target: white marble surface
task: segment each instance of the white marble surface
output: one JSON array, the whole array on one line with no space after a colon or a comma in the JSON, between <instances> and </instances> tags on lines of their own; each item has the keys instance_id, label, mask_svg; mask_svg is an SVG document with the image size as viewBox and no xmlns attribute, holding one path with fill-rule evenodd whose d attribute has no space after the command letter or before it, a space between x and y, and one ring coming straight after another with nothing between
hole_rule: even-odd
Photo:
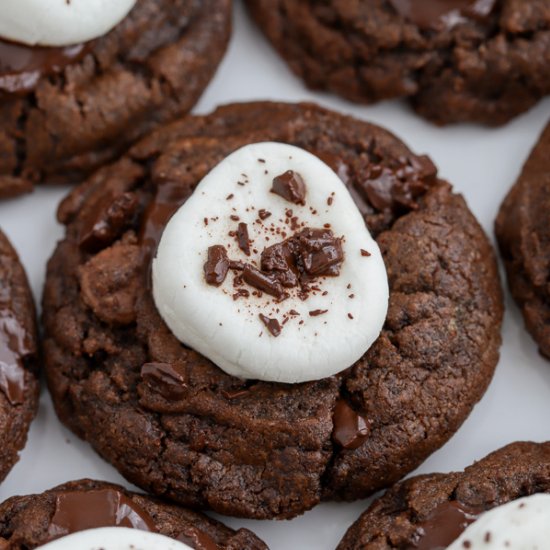
<instances>
[{"instance_id":1,"label":"white marble surface","mask_svg":"<svg viewBox=\"0 0 550 550\"><path fill-rule=\"evenodd\" d=\"M327 95L308 91L289 71L255 29L238 4L235 15L234 37L227 55L215 78L196 108L196 112L208 112L219 104L257 99L271 99L291 101L309 100L382 125L395 132L417 152L429 154L439 167L441 175L450 180L465 196L473 211L492 238L493 221L502 198L516 177L529 151L550 115L550 98L503 128L489 129L472 125L461 125L443 129L437 128L417 117L401 102L390 102L371 107L357 106ZM462 468L503 445L516 440L542 441L550 437L547 419L550 411L550 364L540 357L533 343L524 330L519 313L507 293L501 359L491 386L483 399L455 436L420 467L419 472L448 471ZM47 393L43 391L39 414L30 431L29 441L18 463L0 487L0 501L13 495L41 491L68 480L89 477L125 483L115 470L96 456L88 445L80 441L60 425L55 416ZM54 218L56 205L68 189L64 187L42 188L27 197L0 203L0 224L18 250L29 275L35 296L40 299L46 262L63 231ZM228 519L229 525L250 527L269 544L272 550L329 550L334 548L347 528L365 507L366 501L349 504L324 504L292 521L277 522Z\"/></svg>"}]
</instances>

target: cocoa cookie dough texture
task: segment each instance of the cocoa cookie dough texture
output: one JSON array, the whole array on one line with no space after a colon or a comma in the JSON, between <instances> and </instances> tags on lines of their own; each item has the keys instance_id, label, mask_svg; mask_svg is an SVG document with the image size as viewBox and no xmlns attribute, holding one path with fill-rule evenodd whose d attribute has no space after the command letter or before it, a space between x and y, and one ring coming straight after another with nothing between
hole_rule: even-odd
<instances>
[{"instance_id":1,"label":"cocoa cookie dough texture","mask_svg":"<svg viewBox=\"0 0 550 550\"><path fill-rule=\"evenodd\" d=\"M460 535L463 528L455 529L460 523L468 524L485 512L520 498L540 493L550 493L550 443L535 443L521 442L509 445L493 453L461 472L423 475L411 478L392 487L385 495L374 502L370 507L349 529L337 550L388 550L406 548L428 549L435 547L446 547L454 540L444 535ZM424 537L430 537L432 543L437 541L441 544L430 545ZM485 543L484 547L493 547Z\"/></svg>"},{"instance_id":2,"label":"cocoa cookie dough texture","mask_svg":"<svg viewBox=\"0 0 550 550\"><path fill-rule=\"evenodd\" d=\"M231 0L138 0L127 17L109 33L88 43L64 48L40 48L0 41L0 199L32 190L32 185L41 181L76 182L99 166L116 158L136 139L160 124L188 111L192 107L212 76L225 50L229 36Z\"/></svg>"},{"instance_id":3,"label":"cocoa cookie dough texture","mask_svg":"<svg viewBox=\"0 0 550 550\"><path fill-rule=\"evenodd\" d=\"M44 298L45 351L48 384L60 419L133 482L149 491L189 505L208 507L222 513L255 518L291 518L326 499L359 499L397 481L448 440L484 393L497 362L502 312L501 293L494 256L489 242L463 200L438 175L429 158L414 155L402 142L381 128L307 104L250 103L223 107L208 116L184 118L153 133L117 162L97 172L68 196L57 213L67 231L49 263ZM337 376L293 385L239 380L224 373L207 359L181 345L159 317L150 290L150 259L170 215L188 198L199 181L225 157L242 146L262 141L277 141L302 147L327 162L347 185L384 257L390 288L389 311L381 335L361 360Z\"/></svg>"},{"instance_id":4,"label":"cocoa cookie dough texture","mask_svg":"<svg viewBox=\"0 0 550 550\"><path fill-rule=\"evenodd\" d=\"M147 496L130 492L119 486L104 482L86 479L67 483L37 495L15 496L0 504L0 549L5 550L29 550L39 547L60 536L98 527L121 525L161 534L176 539L197 550L267 550L267 546L248 530L242 529L235 531L200 513L165 503Z\"/></svg>"},{"instance_id":5,"label":"cocoa cookie dough texture","mask_svg":"<svg viewBox=\"0 0 550 550\"><path fill-rule=\"evenodd\" d=\"M526 327L537 343L542 354L550 360L550 123L549 123L525 164L519 178L506 197L501 207L496 221L495 228L497 238L506 269L509 287L522 312Z\"/></svg>"},{"instance_id":6,"label":"cocoa cookie dough texture","mask_svg":"<svg viewBox=\"0 0 550 550\"><path fill-rule=\"evenodd\" d=\"M519 0L443 2L436 0L332 0L321 2L313 0L247 0L249 11L261 29L294 71L313 89L326 89L353 101L367 103L398 97L408 98L416 111L437 124L472 121L499 126L528 109L550 91L550 6L547 0Z\"/></svg>"},{"instance_id":7,"label":"cocoa cookie dough texture","mask_svg":"<svg viewBox=\"0 0 550 550\"><path fill-rule=\"evenodd\" d=\"M37 332L34 303L24 270L19 261L17 254L0 230L0 480L1 482L18 459L18 453L25 445L29 426L37 411L39 389L38 374L38 355Z\"/></svg>"}]
</instances>

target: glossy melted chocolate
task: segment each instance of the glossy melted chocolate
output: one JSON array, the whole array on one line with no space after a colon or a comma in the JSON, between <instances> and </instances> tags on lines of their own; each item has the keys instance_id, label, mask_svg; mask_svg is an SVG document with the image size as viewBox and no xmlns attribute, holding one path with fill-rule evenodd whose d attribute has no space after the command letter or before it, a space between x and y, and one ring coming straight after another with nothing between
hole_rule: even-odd
<instances>
[{"instance_id":1,"label":"glossy melted chocolate","mask_svg":"<svg viewBox=\"0 0 550 550\"><path fill-rule=\"evenodd\" d=\"M370 430L370 424L367 419L359 414L351 408L345 400L339 399L336 404L333 415L333 431L332 438L338 445L345 449L352 450L357 448L363 444L369 436Z\"/></svg>"},{"instance_id":2,"label":"glossy melted chocolate","mask_svg":"<svg viewBox=\"0 0 550 550\"><path fill-rule=\"evenodd\" d=\"M446 501L439 505L435 509L427 519L418 526L417 537L414 544L410 550L444 550L460 536L467 527L479 517L480 511L469 508L456 501Z\"/></svg>"},{"instance_id":3,"label":"glossy melted chocolate","mask_svg":"<svg viewBox=\"0 0 550 550\"><path fill-rule=\"evenodd\" d=\"M0 390L4 393L11 404L16 405L22 403L24 399L25 385L25 372L22 361L23 357L31 352L27 344L28 335L26 331L8 310L2 310L0 306Z\"/></svg>"},{"instance_id":4,"label":"glossy melted chocolate","mask_svg":"<svg viewBox=\"0 0 550 550\"><path fill-rule=\"evenodd\" d=\"M219 550L219 546L217 544L209 535L194 528L188 528L177 537L177 540L197 550Z\"/></svg>"},{"instance_id":5,"label":"glossy melted chocolate","mask_svg":"<svg viewBox=\"0 0 550 550\"><path fill-rule=\"evenodd\" d=\"M89 52L89 47L86 43L62 48L34 47L0 40L0 91L14 94L32 91L43 76L47 76L61 72L68 65L79 61Z\"/></svg>"},{"instance_id":6,"label":"glossy melted chocolate","mask_svg":"<svg viewBox=\"0 0 550 550\"><path fill-rule=\"evenodd\" d=\"M72 533L88 529L103 527L125 527L139 529L147 531L156 532L156 528L152 518L144 509L124 494L114 489L109 488L85 491L67 491L56 494L55 511L48 527L48 533L52 540Z\"/></svg>"},{"instance_id":7,"label":"glossy melted chocolate","mask_svg":"<svg viewBox=\"0 0 550 550\"><path fill-rule=\"evenodd\" d=\"M426 29L433 29L450 28L461 22L465 18L480 20L487 18L491 13L496 4L496 0L390 0L391 5L395 8L398 13L421 28Z\"/></svg>"}]
</instances>

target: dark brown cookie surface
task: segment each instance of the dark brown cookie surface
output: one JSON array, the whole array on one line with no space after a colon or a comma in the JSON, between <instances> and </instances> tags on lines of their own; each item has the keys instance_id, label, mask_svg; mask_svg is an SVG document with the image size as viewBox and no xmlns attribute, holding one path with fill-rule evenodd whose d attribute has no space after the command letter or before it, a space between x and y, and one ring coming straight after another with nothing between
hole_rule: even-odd
<instances>
[{"instance_id":1,"label":"dark brown cookie surface","mask_svg":"<svg viewBox=\"0 0 550 550\"><path fill-rule=\"evenodd\" d=\"M49 386L60 418L132 481L152 492L184 503L206 506L223 513L259 518L292 517L327 499L357 499L394 482L423 461L455 432L487 387L497 361L502 311L500 286L491 246L461 197L439 178L430 159L413 155L404 144L384 129L307 104L250 103L224 107L207 117L189 117L153 133L117 163L100 171L73 192L60 206L59 217L67 227L66 237L50 260L44 298L45 347ZM349 188L382 250L389 278L390 302L385 328L376 343L356 365L337 376L309 383L292 385L246 382L225 374L205 358L181 345L166 327L155 308L148 285L149 261L166 221L210 169L239 146L260 141L283 141L307 149L331 165Z\"/></svg>"},{"instance_id":2,"label":"dark brown cookie surface","mask_svg":"<svg viewBox=\"0 0 550 550\"><path fill-rule=\"evenodd\" d=\"M25 444L30 423L35 415L38 405L39 384L37 377L38 362L37 333L34 303L24 270L15 251L0 230L0 455L0 480L1 482L18 459L18 454Z\"/></svg>"},{"instance_id":3,"label":"dark brown cookie surface","mask_svg":"<svg viewBox=\"0 0 550 550\"><path fill-rule=\"evenodd\" d=\"M550 6L547 0L456 1L426 0L332 0L320 2L313 0L249 0L247 4L252 16L295 73L301 76L311 88L329 90L354 101L369 103L389 98L408 97L419 114L439 124L467 121L476 121L492 125L502 124L530 107L550 91Z\"/></svg>"},{"instance_id":4,"label":"dark brown cookie surface","mask_svg":"<svg viewBox=\"0 0 550 550\"><path fill-rule=\"evenodd\" d=\"M130 492L117 485L93 480L81 480L67 483L38 495L20 496L13 497L0 504L0 549L5 550L31 550L56 538L86 529L121 526L156 532L183 542L196 550L267 550L267 546L246 528L235 531L198 512L165 503L151 497Z\"/></svg>"},{"instance_id":5,"label":"dark brown cookie surface","mask_svg":"<svg viewBox=\"0 0 550 550\"><path fill-rule=\"evenodd\" d=\"M495 231L507 273L508 283L512 293L522 312L526 327L537 343L542 354L550 359L550 124L548 124L524 166L521 174L502 204L495 224Z\"/></svg>"},{"instance_id":6,"label":"dark brown cookie surface","mask_svg":"<svg viewBox=\"0 0 550 550\"><path fill-rule=\"evenodd\" d=\"M188 111L194 104L212 76L225 50L230 30L231 0L138 0L130 14L108 34L77 49L56 50L58 55L34 48L24 48L0 41L0 199L28 191L38 181L71 182L81 181L82 176L119 155L136 139L161 123ZM11 59L28 59L25 71L6 74ZM41 75L37 80L28 76Z\"/></svg>"},{"instance_id":7,"label":"dark brown cookie surface","mask_svg":"<svg viewBox=\"0 0 550 550\"><path fill-rule=\"evenodd\" d=\"M382 497L376 500L349 529L337 550L379 550L445 547L458 538L464 528L459 526L470 523L483 512L516 499L537 493L550 493L550 443L519 442L511 444L493 453L461 472L415 476L394 486Z\"/></svg>"}]
</instances>

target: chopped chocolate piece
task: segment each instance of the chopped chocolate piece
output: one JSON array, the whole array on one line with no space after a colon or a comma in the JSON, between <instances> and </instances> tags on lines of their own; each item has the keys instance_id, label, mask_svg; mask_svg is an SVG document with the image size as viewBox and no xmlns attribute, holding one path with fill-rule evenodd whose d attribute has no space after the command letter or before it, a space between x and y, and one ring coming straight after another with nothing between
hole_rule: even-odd
<instances>
[{"instance_id":1,"label":"chopped chocolate piece","mask_svg":"<svg viewBox=\"0 0 550 550\"><path fill-rule=\"evenodd\" d=\"M313 276L337 276L339 273L339 268L344 258L341 241L341 239L334 237L332 231L326 230L306 228L299 233L298 238L299 253L302 263L307 274Z\"/></svg>"},{"instance_id":2,"label":"chopped chocolate piece","mask_svg":"<svg viewBox=\"0 0 550 550\"><path fill-rule=\"evenodd\" d=\"M282 286L272 274L265 273L250 265L251 264L246 264L243 271L242 278L246 283L255 288L273 296L278 299L280 299L285 295Z\"/></svg>"},{"instance_id":3,"label":"chopped chocolate piece","mask_svg":"<svg viewBox=\"0 0 550 550\"><path fill-rule=\"evenodd\" d=\"M147 363L142 366L141 372L141 376L147 386L167 399L172 400L180 400L184 395L187 389L184 369L180 369L177 365L173 365L169 363L162 363L156 362L154 363Z\"/></svg>"},{"instance_id":4,"label":"chopped chocolate piece","mask_svg":"<svg viewBox=\"0 0 550 550\"><path fill-rule=\"evenodd\" d=\"M265 209L260 209L258 213L259 217L262 221L266 219L272 215L271 212L270 212Z\"/></svg>"},{"instance_id":5,"label":"chopped chocolate piece","mask_svg":"<svg viewBox=\"0 0 550 550\"><path fill-rule=\"evenodd\" d=\"M352 450L357 448L362 445L367 438L370 432L370 423L362 416L352 409L344 399L339 399L336 404L333 415L333 421L334 427L332 437L335 442L343 448Z\"/></svg>"},{"instance_id":6,"label":"chopped chocolate piece","mask_svg":"<svg viewBox=\"0 0 550 550\"><path fill-rule=\"evenodd\" d=\"M315 309L317 310L310 311L309 314L312 317L319 316L324 314L328 312L328 309L323 310L319 309Z\"/></svg>"},{"instance_id":7,"label":"chopped chocolate piece","mask_svg":"<svg viewBox=\"0 0 550 550\"><path fill-rule=\"evenodd\" d=\"M79 247L86 252L96 252L109 245L120 236L123 231L130 226L136 216L139 205L138 197L133 193L127 192L117 196L112 193L108 193L89 209L83 217L80 233Z\"/></svg>"},{"instance_id":8,"label":"chopped chocolate piece","mask_svg":"<svg viewBox=\"0 0 550 550\"><path fill-rule=\"evenodd\" d=\"M238 289L232 296L234 300L236 300L241 297L246 298L247 298L250 296L250 292L248 290L244 289Z\"/></svg>"},{"instance_id":9,"label":"chopped chocolate piece","mask_svg":"<svg viewBox=\"0 0 550 550\"><path fill-rule=\"evenodd\" d=\"M246 223L239 223L236 235L239 248L248 256L250 255L250 240L248 232L248 227Z\"/></svg>"},{"instance_id":10,"label":"chopped chocolate piece","mask_svg":"<svg viewBox=\"0 0 550 550\"><path fill-rule=\"evenodd\" d=\"M280 334L282 329L277 319L269 318L263 314L259 314L260 318L269 331L274 337L278 337Z\"/></svg>"},{"instance_id":11,"label":"chopped chocolate piece","mask_svg":"<svg viewBox=\"0 0 550 550\"><path fill-rule=\"evenodd\" d=\"M370 257L371 255L371 253L363 249L360 250L361 256L366 257Z\"/></svg>"},{"instance_id":12,"label":"chopped chocolate piece","mask_svg":"<svg viewBox=\"0 0 550 550\"><path fill-rule=\"evenodd\" d=\"M292 288L299 285L299 272L297 268L293 250L293 244L289 240L273 245L265 249L261 255L261 266L263 271L268 272L276 272L274 274L281 285L287 288Z\"/></svg>"},{"instance_id":13,"label":"chopped chocolate piece","mask_svg":"<svg viewBox=\"0 0 550 550\"><path fill-rule=\"evenodd\" d=\"M239 221L240 219L240 217L236 215L230 215L230 219L233 221Z\"/></svg>"},{"instance_id":14,"label":"chopped chocolate piece","mask_svg":"<svg viewBox=\"0 0 550 550\"><path fill-rule=\"evenodd\" d=\"M208 248L208 258L204 265L205 280L209 285L220 286L224 281L227 275L230 265L225 247L219 245L215 245Z\"/></svg>"},{"instance_id":15,"label":"chopped chocolate piece","mask_svg":"<svg viewBox=\"0 0 550 550\"><path fill-rule=\"evenodd\" d=\"M303 178L296 172L289 170L284 173L274 178L271 192L277 194L286 200L295 204L305 205L306 187Z\"/></svg>"}]
</instances>

